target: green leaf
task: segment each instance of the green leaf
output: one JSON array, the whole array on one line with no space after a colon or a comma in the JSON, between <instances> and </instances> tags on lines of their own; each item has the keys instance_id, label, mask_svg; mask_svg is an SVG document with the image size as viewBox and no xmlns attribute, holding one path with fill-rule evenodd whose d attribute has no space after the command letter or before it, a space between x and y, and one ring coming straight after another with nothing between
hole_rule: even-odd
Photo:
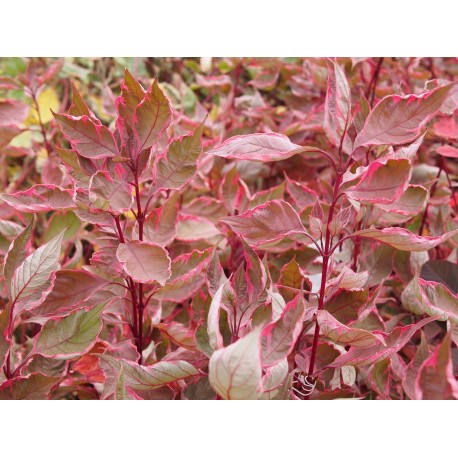
<instances>
[{"instance_id":1,"label":"green leaf","mask_svg":"<svg viewBox=\"0 0 458 458\"><path fill-rule=\"evenodd\" d=\"M30 241L32 230L33 218L28 225L13 241L9 249L4 261L4 270L3 272L6 284L9 286L13 277L15 271L23 262L27 255L27 247Z\"/></svg>"},{"instance_id":2,"label":"green leaf","mask_svg":"<svg viewBox=\"0 0 458 458\"><path fill-rule=\"evenodd\" d=\"M186 361L176 361L172 362L162 361L151 366L142 366L129 361L114 358L107 355L98 355L101 360L101 366L107 377L105 381L104 393L104 397L111 395L117 387L117 382L121 369L124 374L124 381L125 385L136 391L144 391L153 390L164 386L172 382L194 376L199 375L199 371Z\"/></svg>"},{"instance_id":3,"label":"green leaf","mask_svg":"<svg viewBox=\"0 0 458 458\"><path fill-rule=\"evenodd\" d=\"M60 382L61 378L59 377L49 377L39 373L34 373L26 377L20 377L4 382L0 387L0 400L44 400L49 399L49 394L53 387L54 387Z\"/></svg>"},{"instance_id":4,"label":"green leaf","mask_svg":"<svg viewBox=\"0 0 458 458\"><path fill-rule=\"evenodd\" d=\"M40 247L25 259L15 271L11 281L10 291L12 300L14 305L14 313L16 317L21 311L29 309L40 304L45 298L50 291L54 282L54 275L59 266L59 259L61 251L61 243L65 232L63 231L46 244Z\"/></svg>"},{"instance_id":5,"label":"green leaf","mask_svg":"<svg viewBox=\"0 0 458 458\"><path fill-rule=\"evenodd\" d=\"M85 353L92 347L101 331L103 325L101 317L103 310L108 302L102 302L88 311L83 309L73 313L63 318L57 318L48 320L34 340L33 354L40 354L48 357L62 359L70 359Z\"/></svg>"}]
</instances>

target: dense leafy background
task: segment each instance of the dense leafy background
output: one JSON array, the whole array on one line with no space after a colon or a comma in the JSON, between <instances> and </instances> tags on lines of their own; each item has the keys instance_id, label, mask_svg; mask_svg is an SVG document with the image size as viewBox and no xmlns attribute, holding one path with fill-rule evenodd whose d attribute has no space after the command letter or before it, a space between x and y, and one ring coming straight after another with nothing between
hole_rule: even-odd
<instances>
[{"instance_id":1,"label":"dense leafy background","mask_svg":"<svg viewBox=\"0 0 458 458\"><path fill-rule=\"evenodd\" d=\"M324 59L207 59L103 58L32 59L6 58L0 60L0 255L4 261L0 298L0 398L11 399L139 399L288 399L295 396L290 384L301 385L310 364L316 319L320 326L311 398L418 399L457 398L456 378L458 307L457 296L457 196L455 184L458 168L457 88L447 85L457 79L457 58L399 58L337 59L338 66ZM333 236L340 238L362 230L360 238L344 242L333 254L321 311L317 298L324 263L316 246L303 234L310 234L319 243L330 210L340 154L347 159L354 148L353 162L349 161L341 200L336 203ZM135 93L137 80L148 90L157 78L148 97L165 102L157 118ZM144 301L140 343L139 315L132 315L132 297L126 286ZM138 198L147 210L142 221L145 242L139 241ZM139 182L129 175L128 154L135 155ZM84 125L93 140L74 136ZM269 134L232 139L220 146L225 139L254 133ZM387 97L393 95L417 94L412 98ZM115 103L123 90L125 105ZM166 95L174 112L169 116Z\"/></svg>"}]
</instances>

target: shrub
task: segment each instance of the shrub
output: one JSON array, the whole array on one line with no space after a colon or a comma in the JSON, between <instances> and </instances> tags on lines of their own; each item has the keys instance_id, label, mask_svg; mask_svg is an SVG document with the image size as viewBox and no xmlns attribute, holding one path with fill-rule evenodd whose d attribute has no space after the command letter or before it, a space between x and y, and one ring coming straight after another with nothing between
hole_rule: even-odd
<instances>
[{"instance_id":1,"label":"shrub","mask_svg":"<svg viewBox=\"0 0 458 458\"><path fill-rule=\"evenodd\" d=\"M98 89L85 90L91 103L87 103L72 83L70 108L66 109L70 86L62 73L75 70L68 61L30 60L21 76L1 76L0 85L11 97L0 103L0 147L5 168L0 210L0 248L4 257L2 297L4 305L0 313L0 399L325 399L348 398L379 399L457 399L458 389L453 360L458 338L457 198L455 189L457 86L452 82L454 59L222 59L215 61L142 61L155 75L160 68L167 85L154 78L147 91L126 68L116 99L103 68L91 79ZM117 75L119 66L104 60L107 73Z\"/></svg>"}]
</instances>

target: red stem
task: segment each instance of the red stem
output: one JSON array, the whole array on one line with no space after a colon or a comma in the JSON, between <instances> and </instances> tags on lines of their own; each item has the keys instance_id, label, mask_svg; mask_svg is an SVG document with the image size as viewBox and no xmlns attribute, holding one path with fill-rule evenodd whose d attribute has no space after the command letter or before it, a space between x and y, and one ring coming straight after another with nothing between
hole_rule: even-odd
<instances>
[{"instance_id":1,"label":"red stem","mask_svg":"<svg viewBox=\"0 0 458 458\"><path fill-rule=\"evenodd\" d=\"M133 334L138 346L139 341L138 322L138 305L136 291L136 285L132 278L129 276L127 280L129 288L128 288L131 294L132 305L133 323ZM125 243L125 239L121 225L119 215L112 215L115 221L117 229L119 239L121 243Z\"/></svg>"},{"instance_id":2,"label":"red stem","mask_svg":"<svg viewBox=\"0 0 458 458\"><path fill-rule=\"evenodd\" d=\"M139 353L139 358L138 363L142 364L143 336L143 312L145 307L143 297L143 284L137 284L138 288L138 305L137 309L138 315L138 333L137 350ZM143 242L144 230L144 218L145 216L142 210L141 203L139 184L138 171L138 167L135 167L134 171L133 169L135 184L135 195L137 208L137 212L136 216L139 227L139 240Z\"/></svg>"},{"instance_id":3,"label":"red stem","mask_svg":"<svg viewBox=\"0 0 458 458\"><path fill-rule=\"evenodd\" d=\"M326 284L327 280L329 259L331 255L331 241L332 239L329 227L334 215L334 210L336 205L340 187L343 178L343 174L342 172L338 174L335 182L332 202L329 211L326 230L325 246L323 252L323 257L322 274L320 290L318 302L318 310L322 310L324 306L325 292ZM308 373L309 377L313 375L316 357L320 327L316 322L313 341L312 345L312 349Z\"/></svg>"}]
</instances>

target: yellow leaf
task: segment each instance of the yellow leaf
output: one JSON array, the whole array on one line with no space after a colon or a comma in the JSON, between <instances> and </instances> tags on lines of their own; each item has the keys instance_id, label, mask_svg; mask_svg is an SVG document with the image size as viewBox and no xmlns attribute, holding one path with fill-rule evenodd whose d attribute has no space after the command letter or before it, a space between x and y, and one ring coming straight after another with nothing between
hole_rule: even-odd
<instances>
[{"instance_id":1,"label":"yellow leaf","mask_svg":"<svg viewBox=\"0 0 458 458\"><path fill-rule=\"evenodd\" d=\"M57 92L52 88L46 88L38 95L37 100L39 109L43 124L46 124L52 120L53 116L50 110L59 111L60 103ZM26 124L39 124L39 119L36 110L32 109L29 113Z\"/></svg>"}]
</instances>

